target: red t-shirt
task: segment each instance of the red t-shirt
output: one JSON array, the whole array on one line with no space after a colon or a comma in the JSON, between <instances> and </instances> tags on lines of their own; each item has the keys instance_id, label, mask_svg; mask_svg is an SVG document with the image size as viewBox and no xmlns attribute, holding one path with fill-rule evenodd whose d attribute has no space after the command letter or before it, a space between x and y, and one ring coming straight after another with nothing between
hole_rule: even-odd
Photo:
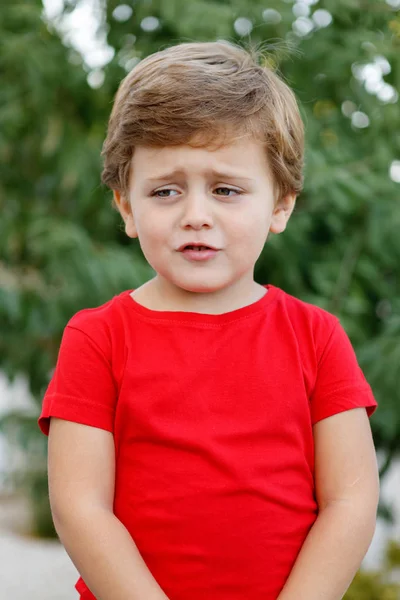
<instances>
[{"instance_id":1,"label":"red t-shirt","mask_svg":"<svg viewBox=\"0 0 400 600\"><path fill-rule=\"evenodd\" d=\"M116 459L114 512L130 533L153 576L171 600L275 600L288 577L302 545L318 514L314 488L313 424L336 413L363 406L371 416L377 405L347 336L335 315L295 298L275 286L267 285L268 292L259 301L227 313L216 315L177 311L154 311L137 303L126 290L98 308L76 312L65 328L55 372L45 394L39 426L48 435L50 415L100 428L114 433ZM75 586L84 600L94 599L81 577Z\"/></svg>"}]
</instances>

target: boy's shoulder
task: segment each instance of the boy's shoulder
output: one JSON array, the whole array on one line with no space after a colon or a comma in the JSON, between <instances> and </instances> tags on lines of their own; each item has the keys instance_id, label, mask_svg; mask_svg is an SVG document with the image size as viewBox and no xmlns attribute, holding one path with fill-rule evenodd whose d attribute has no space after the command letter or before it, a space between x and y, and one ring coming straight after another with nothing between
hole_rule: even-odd
<instances>
[{"instance_id":1,"label":"boy's shoulder","mask_svg":"<svg viewBox=\"0 0 400 600\"><path fill-rule=\"evenodd\" d=\"M75 312L67 323L67 326L71 326L79 328L87 324L96 323L112 319L115 313L114 306L117 296L113 296L111 299L95 307L86 307Z\"/></svg>"},{"instance_id":2,"label":"boy's shoulder","mask_svg":"<svg viewBox=\"0 0 400 600\"><path fill-rule=\"evenodd\" d=\"M129 291L114 296L109 300L98 306L89 308L84 308L75 313L69 320L66 325L66 329L71 328L78 329L100 345L109 345L110 340L123 332L123 326L119 317L118 302L121 296Z\"/></svg>"},{"instance_id":3,"label":"boy's shoulder","mask_svg":"<svg viewBox=\"0 0 400 600\"><path fill-rule=\"evenodd\" d=\"M339 318L327 310L315 304L292 295L281 289L280 297L281 301L281 310L284 310L291 323L300 327L306 331L310 331L316 334L330 334L339 322Z\"/></svg>"}]
</instances>

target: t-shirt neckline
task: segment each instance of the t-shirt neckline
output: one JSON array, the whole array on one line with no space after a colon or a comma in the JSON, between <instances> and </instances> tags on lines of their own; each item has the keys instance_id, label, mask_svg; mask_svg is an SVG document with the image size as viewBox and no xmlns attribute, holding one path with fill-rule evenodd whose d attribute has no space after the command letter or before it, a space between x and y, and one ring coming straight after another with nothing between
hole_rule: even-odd
<instances>
[{"instance_id":1,"label":"t-shirt neckline","mask_svg":"<svg viewBox=\"0 0 400 600\"><path fill-rule=\"evenodd\" d=\"M220 314L201 313L186 311L163 311L150 309L140 304L130 295L134 289L126 290L119 295L128 308L132 310L144 318L156 321L201 323L208 324L221 324L238 320L238 319L247 318L258 313L274 302L280 290L276 287L270 284L263 284L267 291L261 298L252 303L237 309Z\"/></svg>"}]
</instances>

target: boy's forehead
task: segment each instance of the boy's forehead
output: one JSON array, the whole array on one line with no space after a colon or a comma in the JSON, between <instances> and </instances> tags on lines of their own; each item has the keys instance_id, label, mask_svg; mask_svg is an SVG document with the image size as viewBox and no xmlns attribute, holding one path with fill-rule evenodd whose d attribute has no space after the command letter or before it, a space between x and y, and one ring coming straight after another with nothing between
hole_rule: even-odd
<instances>
[{"instance_id":1,"label":"boy's forehead","mask_svg":"<svg viewBox=\"0 0 400 600\"><path fill-rule=\"evenodd\" d=\"M161 179L164 173L171 172L183 174L192 168L200 169L205 174L223 174L251 178L251 173L256 174L261 169L264 173L268 165L267 155L264 145L256 140L247 138L231 141L222 145L210 144L200 146L188 144L158 147L141 145L135 147L132 160L133 170L143 178Z\"/></svg>"}]
</instances>

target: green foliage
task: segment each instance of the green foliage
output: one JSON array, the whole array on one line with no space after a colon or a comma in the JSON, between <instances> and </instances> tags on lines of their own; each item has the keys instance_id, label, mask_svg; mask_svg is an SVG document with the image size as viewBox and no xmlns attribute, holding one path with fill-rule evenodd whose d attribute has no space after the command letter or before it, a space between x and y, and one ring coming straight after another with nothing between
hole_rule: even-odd
<instances>
[{"instance_id":1,"label":"green foliage","mask_svg":"<svg viewBox=\"0 0 400 600\"><path fill-rule=\"evenodd\" d=\"M109 0L99 28L116 52L104 69L105 78L102 87L93 90L87 83L88 66L76 50L62 44L56 24L45 24L40 0L0 4L0 244L0 367L11 380L18 374L26 375L37 414L55 362L62 333L68 319L81 308L97 306L124 289L137 287L154 274L145 262L138 243L126 237L118 214L111 209L110 194L100 186L100 154L112 101L119 83L134 63L150 53L178 41L224 39L243 41L234 28L235 19L245 16L254 26L244 41L265 47L269 58L296 93L306 125L306 154L305 187L286 233L270 238L255 268L256 281L270 282L303 299L337 314L348 332L381 407L371 420L376 444L389 455L385 470L400 446L400 238L400 186L388 177L390 162L400 159L400 103L382 102L353 75L354 67L385 57L392 67L383 80L400 91L400 11L392 9L384 0L361 0L322 0L309 10L327 9L333 17L332 23L301 37L293 32L294 13L291 1L273 0L267 4L282 16L278 22L264 20L265 0L151 0L123 0L134 9L131 18L121 23L112 15L121 0ZM343 110L344 101L368 115L369 127L356 128ZM23 436L44 449L46 442L33 417ZM159 18L160 26L152 32L144 31L140 24L147 15ZM66 0L64 14L73 11L78 0ZM0 426L9 433L9 422L3 419Z\"/></svg>"},{"instance_id":2,"label":"green foliage","mask_svg":"<svg viewBox=\"0 0 400 600\"><path fill-rule=\"evenodd\" d=\"M397 584L385 582L381 573L379 572L374 572L370 573L361 571L356 576L350 588L344 597L344 600L399 600L400 596L400 588Z\"/></svg>"},{"instance_id":3,"label":"green foliage","mask_svg":"<svg viewBox=\"0 0 400 600\"><path fill-rule=\"evenodd\" d=\"M344 597L344 600L400 600L400 577L396 577L398 582L394 581L393 574L396 569L398 574L400 573L400 545L392 539L387 545L384 566L381 571L368 571L360 570L357 574L352 584Z\"/></svg>"}]
</instances>

